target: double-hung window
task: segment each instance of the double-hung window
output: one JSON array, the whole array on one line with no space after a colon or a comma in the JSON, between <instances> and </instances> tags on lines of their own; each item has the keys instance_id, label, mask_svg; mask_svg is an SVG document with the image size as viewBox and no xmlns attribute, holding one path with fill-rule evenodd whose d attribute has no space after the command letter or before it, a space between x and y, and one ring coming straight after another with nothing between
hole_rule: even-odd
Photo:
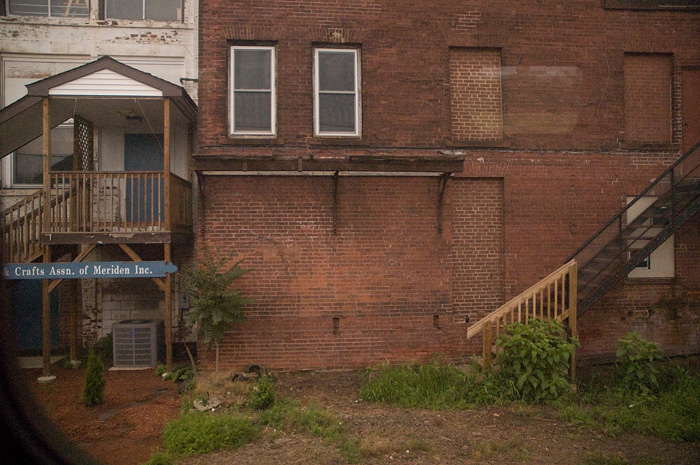
<instances>
[{"instance_id":1,"label":"double-hung window","mask_svg":"<svg viewBox=\"0 0 700 465\"><path fill-rule=\"evenodd\" d=\"M183 0L105 0L105 19L144 20L167 21L182 21Z\"/></svg>"},{"instance_id":2,"label":"double-hung window","mask_svg":"<svg viewBox=\"0 0 700 465\"><path fill-rule=\"evenodd\" d=\"M276 130L275 47L271 46L232 46L230 60L229 118L230 122L229 133L235 136L275 136Z\"/></svg>"},{"instance_id":3,"label":"double-hung window","mask_svg":"<svg viewBox=\"0 0 700 465\"><path fill-rule=\"evenodd\" d=\"M85 18L89 16L89 0L7 0L7 14L11 15L26 16L62 17Z\"/></svg>"},{"instance_id":4,"label":"double-hung window","mask_svg":"<svg viewBox=\"0 0 700 465\"><path fill-rule=\"evenodd\" d=\"M355 49L325 48L317 48L314 52L314 135L319 136L360 136L361 119L360 102L360 63L359 50Z\"/></svg>"}]
</instances>

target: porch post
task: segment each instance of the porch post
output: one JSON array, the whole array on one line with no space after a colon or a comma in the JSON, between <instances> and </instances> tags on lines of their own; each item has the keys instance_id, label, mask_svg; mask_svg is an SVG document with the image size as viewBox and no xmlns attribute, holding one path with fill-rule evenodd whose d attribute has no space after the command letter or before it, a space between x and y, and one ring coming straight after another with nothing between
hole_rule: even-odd
<instances>
[{"instance_id":1,"label":"porch post","mask_svg":"<svg viewBox=\"0 0 700 465\"><path fill-rule=\"evenodd\" d=\"M166 350L166 364L168 373L172 371L172 291L172 277L171 273L167 273L165 279L165 313L164 318ZM171 246L170 242L169 243L164 244L164 260L169 263L172 259Z\"/></svg>"},{"instance_id":2,"label":"porch post","mask_svg":"<svg viewBox=\"0 0 700 465\"><path fill-rule=\"evenodd\" d=\"M165 227L167 231L172 231L171 218L170 191L171 154L171 100L165 97L164 102L164 184L164 213Z\"/></svg>"},{"instance_id":3,"label":"porch post","mask_svg":"<svg viewBox=\"0 0 700 465\"><path fill-rule=\"evenodd\" d=\"M171 218L170 191L171 151L171 102L170 98L165 98L164 101L164 205L164 213L165 227L167 231L172 231ZM169 372L172 370L172 278L170 273L167 273L165 279L165 313L164 317L166 350L166 365ZM164 260L169 263L172 259L171 246L169 242L164 244Z\"/></svg>"},{"instance_id":4,"label":"porch post","mask_svg":"<svg viewBox=\"0 0 700 465\"><path fill-rule=\"evenodd\" d=\"M49 97L44 97L42 103L43 166L43 178L44 198L42 229L43 232L48 232L50 228L50 179L49 172L50 170L51 146L50 108ZM55 378L50 373L51 344L50 315L49 280L43 279L42 284L42 348L43 362L42 377L38 380L48 382ZM51 259L51 253L49 244L43 244L43 263L50 263Z\"/></svg>"}]
</instances>

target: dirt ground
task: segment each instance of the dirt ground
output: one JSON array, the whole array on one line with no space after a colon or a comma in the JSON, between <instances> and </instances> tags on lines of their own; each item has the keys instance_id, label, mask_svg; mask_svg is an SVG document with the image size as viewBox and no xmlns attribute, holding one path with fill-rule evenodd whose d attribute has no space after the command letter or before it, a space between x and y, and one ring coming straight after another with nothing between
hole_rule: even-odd
<instances>
[{"instance_id":1,"label":"dirt ground","mask_svg":"<svg viewBox=\"0 0 700 465\"><path fill-rule=\"evenodd\" d=\"M590 465L679 465L700 463L700 444L676 444L652 437L625 434L614 438L562 424L554 410L544 407L516 407L453 411L412 410L360 402L357 397L360 381L354 372L284 374L276 376L278 394L294 397L304 406L313 404L327 408L340 418L348 434L358 438L362 454L359 464L511 464L516 463ZM84 370L56 370L57 380L47 385L36 384L36 372L27 371L32 390L49 415L73 442L107 465L134 465L142 463L159 445L159 438L164 424L178 415L180 402L176 384L155 377L152 370L106 372L107 382L105 404L92 408L84 408L80 402ZM347 464L336 444L301 434L282 433L266 430L260 439L238 450L190 458L180 463L186 465L261 464Z\"/></svg>"}]
</instances>

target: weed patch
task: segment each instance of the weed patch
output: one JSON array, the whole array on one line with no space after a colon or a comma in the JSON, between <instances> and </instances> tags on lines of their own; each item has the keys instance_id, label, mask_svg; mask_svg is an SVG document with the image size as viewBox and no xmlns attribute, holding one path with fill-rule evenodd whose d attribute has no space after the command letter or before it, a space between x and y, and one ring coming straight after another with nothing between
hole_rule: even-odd
<instances>
[{"instance_id":1,"label":"weed patch","mask_svg":"<svg viewBox=\"0 0 700 465\"><path fill-rule=\"evenodd\" d=\"M598 376L593 383L581 383L579 397L573 396L560 404L560 413L565 420L584 429L602 432L614 436L623 432L634 432L655 435L674 442L700 441L700 375L696 374L692 375L684 370L672 369L662 373L664 382L660 383L656 395L642 394L638 389L630 389L622 374L618 371L612 376L606 377L607 382L602 382Z\"/></svg>"},{"instance_id":2,"label":"weed patch","mask_svg":"<svg viewBox=\"0 0 700 465\"><path fill-rule=\"evenodd\" d=\"M257 429L249 419L241 416L228 414L222 415L214 415L206 413L192 412L183 415L169 423L165 427L163 435L163 445L167 453L178 455L192 455L212 452L227 448L238 448L255 439L258 433Z\"/></svg>"},{"instance_id":3,"label":"weed patch","mask_svg":"<svg viewBox=\"0 0 700 465\"><path fill-rule=\"evenodd\" d=\"M434 410L467 408L474 405L495 403L502 397L504 389L487 378L479 382L477 374L468 374L451 365L435 362L429 364L421 365L416 364L399 367L381 367L375 372L371 372L369 382L360 389L359 395L362 400L388 403L410 408L425 408Z\"/></svg>"},{"instance_id":4,"label":"weed patch","mask_svg":"<svg viewBox=\"0 0 700 465\"><path fill-rule=\"evenodd\" d=\"M322 438L326 441L337 445L342 456L350 463L356 463L361 456L360 447L360 441L355 437L346 433L339 418L329 410L313 405L303 409L298 402L288 398L283 398L275 405L261 413L258 419L259 424L287 432L298 432Z\"/></svg>"}]
</instances>

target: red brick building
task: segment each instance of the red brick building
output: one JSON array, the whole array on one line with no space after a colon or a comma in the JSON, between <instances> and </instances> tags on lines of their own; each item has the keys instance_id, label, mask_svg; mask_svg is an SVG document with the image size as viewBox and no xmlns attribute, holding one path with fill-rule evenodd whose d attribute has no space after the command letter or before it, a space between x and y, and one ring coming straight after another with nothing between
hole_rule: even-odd
<instances>
[{"instance_id":1,"label":"red brick building","mask_svg":"<svg viewBox=\"0 0 700 465\"><path fill-rule=\"evenodd\" d=\"M466 340L466 328L564 263L567 257L700 139L700 10L696 1L597 0L444 1L201 1L198 151L193 162L200 188L198 243L231 252L255 270L240 280L240 290L255 299L245 322L225 336L222 363L233 368L252 362L275 370L354 368L385 361L427 360L436 353L458 363L479 350L478 340ZM671 353L700 352L700 215L692 215L650 258L642 261L578 319L582 358L611 355L618 337L636 329ZM632 222L632 207L618 221Z\"/></svg>"}]
</instances>

